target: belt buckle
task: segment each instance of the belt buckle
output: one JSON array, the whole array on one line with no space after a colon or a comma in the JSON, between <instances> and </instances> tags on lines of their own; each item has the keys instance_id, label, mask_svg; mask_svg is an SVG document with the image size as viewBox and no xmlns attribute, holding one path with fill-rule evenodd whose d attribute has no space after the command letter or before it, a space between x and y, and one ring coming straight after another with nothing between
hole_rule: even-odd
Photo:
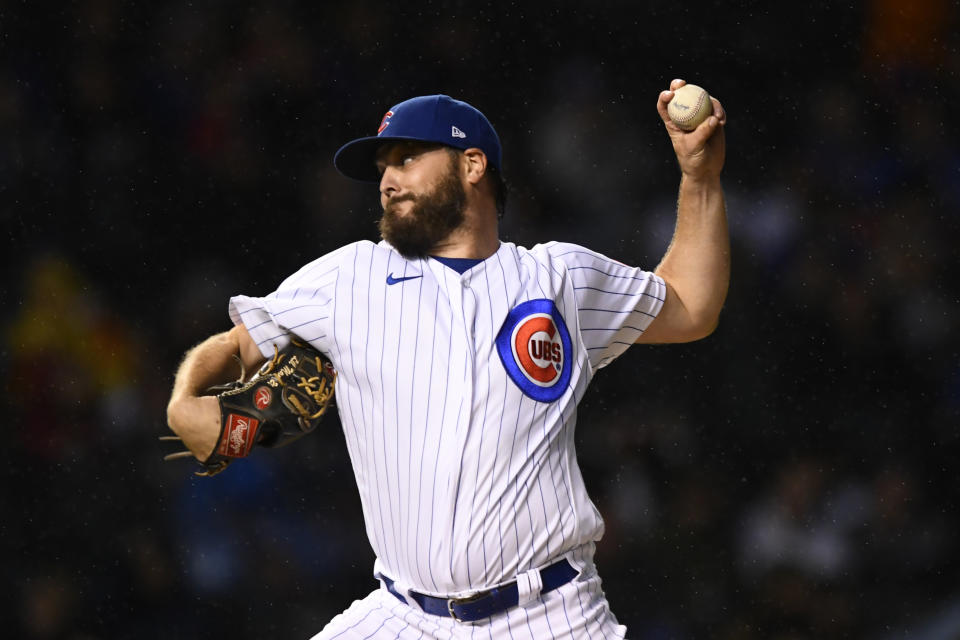
<instances>
[{"instance_id":1,"label":"belt buckle","mask_svg":"<svg viewBox=\"0 0 960 640\"><path fill-rule=\"evenodd\" d=\"M454 610L454 606L459 606L472 603L486 597L487 592L480 592L467 597L447 600L447 608L451 618L458 622L462 623L467 621L458 617Z\"/></svg>"}]
</instances>

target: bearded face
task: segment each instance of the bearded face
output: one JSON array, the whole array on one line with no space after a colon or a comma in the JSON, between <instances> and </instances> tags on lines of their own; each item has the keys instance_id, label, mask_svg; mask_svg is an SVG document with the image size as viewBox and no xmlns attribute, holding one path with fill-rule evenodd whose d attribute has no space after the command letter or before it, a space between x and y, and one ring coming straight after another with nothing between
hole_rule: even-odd
<instances>
[{"instance_id":1,"label":"bearded face","mask_svg":"<svg viewBox=\"0 0 960 640\"><path fill-rule=\"evenodd\" d=\"M457 173L455 159L451 156L447 170L436 185L429 191L419 194L407 193L389 198L384 207L384 213L378 224L382 238L388 242L403 256L409 259L426 257L432 249L463 223L466 193ZM406 214L399 212L407 208ZM408 200L411 204L405 205Z\"/></svg>"}]
</instances>

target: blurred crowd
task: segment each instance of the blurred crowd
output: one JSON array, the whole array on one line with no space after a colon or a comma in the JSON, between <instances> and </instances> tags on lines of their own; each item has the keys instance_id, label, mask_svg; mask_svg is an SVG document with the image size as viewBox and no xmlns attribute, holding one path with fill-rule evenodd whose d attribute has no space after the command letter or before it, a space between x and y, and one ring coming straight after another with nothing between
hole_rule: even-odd
<instances>
[{"instance_id":1,"label":"blurred crowd","mask_svg":"<svg viewBox=\"0 0 960 640\"><path fill-rule=\"evenodd\" d=\"M344 607L376 586L353 478L337 420L292 447L244 460L213 479L193 477L187 461L163 463L166 401L179 358L195 342L229 327L227 300L233 294L264 295L306 261L357 238L376 238L376 190L339 177L331 156L343 141L372 132L386 108L412 95L443 92L484 109L502 137L510 194L502 236L523 245L554 239L581 243L625 262L653 269L672 235L678 172L653 102L674 75L703 84L723 101L730 115L725 183L733 244L733 281L721 325L710 339L690 345L635 347L598 375L580 413L577 450L589 490L608 524L596 558L613 609L633 639L960 638L960 371L958 221L960 206L960 143L950 113L960 97L957 3L874 0L841 10L826 4L789 15L748 2L708 21L686 23L695 43L678 53L681 14L665 2L595 6L514 3L387 6L376 3L146 3L84 0L53 11L22 7L0 11L0 201L6 234L0 373L7 402L2 538L7 554L2 608L16 638L309 637Z\"/></svg>"}]
</instances>

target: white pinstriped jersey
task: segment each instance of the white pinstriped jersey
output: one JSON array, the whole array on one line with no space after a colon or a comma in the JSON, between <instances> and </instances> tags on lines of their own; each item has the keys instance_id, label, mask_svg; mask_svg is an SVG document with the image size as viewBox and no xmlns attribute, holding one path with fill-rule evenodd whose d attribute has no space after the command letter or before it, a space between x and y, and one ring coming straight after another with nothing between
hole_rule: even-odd
<instances>
[{"instance_id":1,"label":"white pinstriped jersey","mask_svg":"<svg viewBox=\"0 0 960 640\"><path fill-rule=\"evenodd\" d=\"M399 587L450 598L515 580L520 573L547 565L569 551L601 537L604 523L587 494L575 455L576 407L595 372L625 351L643 332L662 307L666 287L657 275L621 264L577 245L552 242L527 249L503 242L495 254L461 274L433 259L406 260L385 243L362 241L345 246L304 266L265 298L237 296L230 300L231 320L245 325L265 356L272 356L274 343L283 348L292 332L329 356L338 370L336 400L362 503L368 537L377 557L375 571L395 579Z\"/></svg>"}]
</instances>

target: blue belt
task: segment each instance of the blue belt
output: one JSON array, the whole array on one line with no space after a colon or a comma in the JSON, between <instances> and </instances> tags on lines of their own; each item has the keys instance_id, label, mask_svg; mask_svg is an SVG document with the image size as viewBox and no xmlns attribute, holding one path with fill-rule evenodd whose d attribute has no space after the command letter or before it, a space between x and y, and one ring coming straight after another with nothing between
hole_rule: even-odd
<instances>
[{"instance_id":1,"label":"blue belt","mask_svg":"<svg viewBox=\"0 0 960 640\"><path fill-rule=\"evenodd\" d=\"M451 618L460 622L471 622L484 619L519 605L519 591L516 581L505 585L462 598L449 599L436 597L411 591L409 594L425 612L434 615ZM564 559L540 571L542 586L540 593L549 592L571 581L580 572ZM407 604L406 600L394 587L394 581L385 576L381 576L388 590L402 602Z\"/></svg>"}]
</instances>

